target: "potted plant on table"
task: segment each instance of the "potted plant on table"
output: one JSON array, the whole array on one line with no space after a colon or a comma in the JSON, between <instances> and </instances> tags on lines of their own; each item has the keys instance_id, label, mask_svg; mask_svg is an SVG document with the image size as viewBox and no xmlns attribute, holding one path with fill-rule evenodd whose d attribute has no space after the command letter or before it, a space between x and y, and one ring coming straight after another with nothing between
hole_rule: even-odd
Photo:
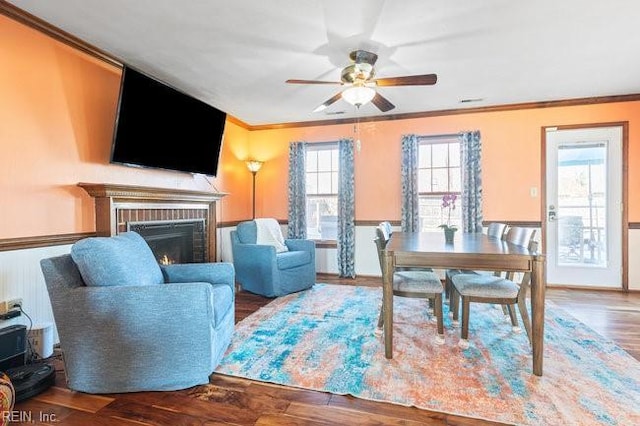
<instances>
[{"instance_id":1,"label":"potted plant on table","mask_svg":"<svg viewBox=\"0 0 640 426\"><path fill-rule=\"evenodd\" d=\"M455 210L455 203L457 199L457 194L443 194L441 209L447 209L446 216L447 214L447 222L438 226L444 230L445 239L446 243L453 243L455 233L458 229L456 225L451 225L451 214L452 210Z\"/></svg>"}]
</instances>

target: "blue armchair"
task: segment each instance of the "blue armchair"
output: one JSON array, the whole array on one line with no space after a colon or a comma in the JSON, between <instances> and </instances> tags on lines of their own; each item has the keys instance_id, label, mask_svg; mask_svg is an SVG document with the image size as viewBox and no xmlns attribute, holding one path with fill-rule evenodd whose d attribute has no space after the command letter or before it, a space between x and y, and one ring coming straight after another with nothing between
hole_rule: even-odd
<instances>
[{"instance_id":1,"label":"blue armchair","mask_svg":"<svg viewBox=\"0 0 640 426\"><path fill-rule=\"evenodd\" d=\"M176 390L207 383L229 345L234 329L234 291L235 281L233 265L229 263L207 263L159 265L145 240L136 232L127 232L114 237L99 237L83 239L73 245L69 254L41 260L41 265L52 306L60 341L68 387L73 390L90 393L111 393Z\"/></svg>"},{"instance_id":2,"label":"blue armchair","mask_svg":"<svg viewBox=\"0 0 640 426\"><path fill-rule=\"evenodd\" d=\"M273 245L256 244L258 232L256 221L246 221L238 224L236 230L230 232L234 267L236 272L236 279L241 285L243 290L268 297L276 297L310 288L315 284L316 276L315 253L315 242L311 240L291 239L283 239L286 251L277 252Z\"/></svg>"}]
</instances>

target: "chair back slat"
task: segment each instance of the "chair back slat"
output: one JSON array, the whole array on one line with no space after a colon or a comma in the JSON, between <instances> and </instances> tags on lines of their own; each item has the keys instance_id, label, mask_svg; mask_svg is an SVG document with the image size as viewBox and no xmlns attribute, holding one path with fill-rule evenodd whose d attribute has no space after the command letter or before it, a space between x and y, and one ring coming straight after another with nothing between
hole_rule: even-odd
<instances>
[{"instance_id":1,"label":"chair back slat","mask_svg":"<svg viewBox=\"0 0 640 426\"><path fill-rule=\"evenodd\" d=\"M527 247L529 251L533 252L537 251L538 243L535 238L536 230L532 228L518 227L511 227L505 236L505 240L510 243L523 247ZM521 275L520 286L528 286L530 282L531 276L530 272L526 272ZM515 281L516 273L510 271L506 276L507 279Z\"/></svg>"},{"instance_id":2,"label":"chair back slat","mask_svg":"<svg viewBox=\"0 0 640 426\"><path fill-rule=\"evenodd\" d=\"M502 239L505 234L505 229L506 231L507 226L505 223L493 222L488 225L487 232L487 236Z\"/></svg>"},{"instance_id":3,"label":"chair back slat","mask_svg":"<svg viewBox=\"0 0 640 426\"><path fill-rule=\"evenodd\" d=\"M534 239L536 230L532 228L514 226L510 227L504 240L509 243L523 247L529 247L530 242Z\"/></svg>"},{"instance_id":4,"label":"chair back slat","mask_svg":"<svg viewBox=\"0 0 640 426\"><path fill-rule=\"evenodd\" d=\"M383 252L388 242L389 237L386 233L384 226L380 225L375 229L376 237L374 241L376 245L377 251L381 272L384 273L384 259Z\"/></svg>"},{"instance_id":5,"label":"chair back slat","mask_svg":"<svg viewBox=\"0 0 640 426\"><path fill-rule=\"evenodd\" d=\"M392 228L390 222L386 221L384 221L379 223L378 227L382 230L384 237L385 240L389 240L391 236L392 232Z\"/></svg>"}]
</instances>

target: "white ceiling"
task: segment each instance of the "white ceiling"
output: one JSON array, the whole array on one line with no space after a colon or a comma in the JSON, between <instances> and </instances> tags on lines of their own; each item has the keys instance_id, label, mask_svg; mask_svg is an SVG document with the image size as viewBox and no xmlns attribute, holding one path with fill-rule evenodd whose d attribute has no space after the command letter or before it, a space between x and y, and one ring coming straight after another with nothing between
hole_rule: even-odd
<instances>
[{"instance_id":1,"label":"white ceiling","mask_svg":"<svg viewBox=\"0 0 640 426\"><path fill-rule=\"evenodd\" d=\"M349 64L349 52L359 48L377 53L376 74L377 78L434 73L439 77L435 86L383 87L376 89L397 107L385 115L590 97L640 93L640 2L636 0L546 0L530 1L496 0L471 1L431 0L312 0L237 0L233 1L193 0L189 1L167 0L9 0L13 4L103 50L127 64L152 75L232 115L250 125L257 125L382 115L371 103L358 111L341 99L323 112L313 113L314 108L340 91L340 86L285 84L286 79L316 79L340 81L340 70ZM482 98L480 102L460 103L464 99Z\"/></svg>"}]
</instances>

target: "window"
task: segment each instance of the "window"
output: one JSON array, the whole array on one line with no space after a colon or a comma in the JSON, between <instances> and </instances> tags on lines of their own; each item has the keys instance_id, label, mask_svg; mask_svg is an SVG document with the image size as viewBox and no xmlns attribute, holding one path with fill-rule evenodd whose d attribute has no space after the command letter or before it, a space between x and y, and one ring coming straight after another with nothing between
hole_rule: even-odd
<instances>
[{"instance_id":1,"label":"window","mask_svg":"<svg viewBox=\"0 0 640 426\"><path fill-rule=\"evenodd\" d=\"M443 194L455 194L460 196L461 190L461 176L460 143L457 137L448 137L436 138L430 137L420 139L418 151L418 182L420 227L420 231L435 231L440 224L447 223L448 219L445 215L445 211L441 208ZM460 227L462 222L462 211L459 198L450 218L450 224Z\"/></svg>"},{"instance_id":2,"label":"window","mask_svg":"<svg viewBox=\"0 0 640 426\"><path fill-rule=\"evenodd\" d=\"M319 240L337 240L338 188L338 180L339 160L337 143L323 143L307 146L305 165L306 171L306 204L307 238Z\"/></svg>"}]
</instances>

